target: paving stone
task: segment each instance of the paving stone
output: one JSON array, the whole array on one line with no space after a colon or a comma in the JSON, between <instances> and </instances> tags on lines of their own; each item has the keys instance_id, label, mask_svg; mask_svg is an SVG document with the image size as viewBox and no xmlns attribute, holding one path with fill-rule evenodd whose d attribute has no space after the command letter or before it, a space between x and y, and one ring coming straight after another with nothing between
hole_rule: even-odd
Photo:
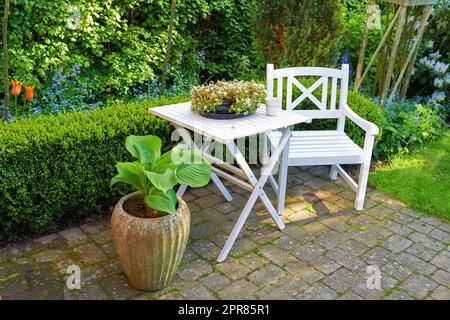
<instances>
[{"instance_id":1,"label":"paving stone","mask_svg":"<svg viewBox=\"0 0 450 320\"><path fill-rule=\"evenodd\" d=\"M223 289L216 293L220 299L231 300L236 300L253 299L255 298L254 293L258 289L256 285L247 280L239 280L232 283Z\"/></svg>"},{"instance_id":2,"label":"paving stone","mask_svg":"<svg viewBox=\"0 0 450 320\"><path fill-rule=\"evenodd\" d=\"M362 256L361 259L369 265L372 265L381 266L391 261L391 260L394 256L393 253L382 247L375 247Z\"/></svg>"},{"instance_id":3,"label":"paving stone","mask_svg":"<svg viewBox=\"0 0 450 320\"><path fill-rule=\"evenodd\" d=\"M113 243L105 243L107 244L103 244L101 247L106 254L110 257L114 257L116 255L115 248Z\"/></svg>"},{"instance_id":4,"label":"paving stone","mask_svg":"<svg viewBox=\"0 0 450 320\"><path fill-rule=\"evenodd\" d=\"M83 285L79 291L79 300L105 300L107 299L107 295L103 289L99 286L97 285L93 285L95 286L85 287Z\"/></svg>"},{"instance_id":5,"label":"paving stone","mask_svg":"<svg viewBox=\"0 0 450 320\"><path fill-rule=\"evenodd\" d=\"M408 227L420 232L426 234L430 233L434 228L434 227L420 220L415 220L415 221L409 224L408 223Z\"/></svg>"},{"instance_id":6,"label":"paving stone","mask_svg":"<svg viewBox=\"0 0 450 320\"><path fill-rule=\"evenodd\" d=\"M430 262L434 265L447 271L450 271L450 252L448 251L443 251L433 258Z\"/></svg>"},{"instance_id":7,"label":"paving stone","mask_svg":"<svg viewBox=\"0 0 450 320\"><path fill-rule=\"evenodd\" d=\"M412 241L420 243L426 247L431 249L435 251L437 251L441 250L444 246L444 244L439 241L421 233L417 232L413 233L409 237Z\"/></svg>"},{"instance_id":8,"label":"paving stone","mask_svg":"<svg viewBox=\"0 0 450 320\"><path fill-rule=\"evenodd\" d=\"M348 269L354 271L359 269L365 265L365 264L362 260L357 257L355 257L352 253L339 248L335 248L335 249L326 253L326 256L331 259Z\"/></svg>"},{"instance_id":9,"label":"paving stone","mask_svg":"<svg viewBox=\"0 0 450 320\"><path fill-rule=\"evenodd\" d=\"M38 253L35 257L36 262L41 263L52 262L60 260L65 258L65 254L63 250L55 249L51 249Z\"/></svg>"},{"instance_id":10,"label":"paving stone","mask_svg":"<svg viewBox=\"0 0 450 320\"><path fill-rule=\"evenodd\" d=\"M216 265L216 268L225 275L232 280L236 280L244 278L250 271L251 270L247 267L241 264L238 260L231 257L228 257L225 261Z\"/></svg>"},{"instance_id":11,"label":"paving stone","mask_svg":"<svg viewBox=\"0 0 450 320\"><path fill-rule=\"evenodd\" d=\"M350 216L344 215L340 216L330 217L328 217L321 219L320 222L325 225L329 228L333 230L341 233L346 231L349 227L346 222L350 219Z\"/></svg>"},{"instance_id":12,"label":"paving stone","mask_svg":"<svg viewBox=\"0 0 450 320\"><path fill-rule=\"evenodd\" d=\"M295 240L301 242L305 242L314 239L314 235L310 232L302 227L294 224L290 225L288 225L282 232L290 237Z\"/></svg>"},{"instance_id":13,"label":"paving stone","mask_svg":"<svg viewBox=\"0 0 450 320\"><path fill-rule=\"evenodd\" d=\"M390 295L385 298L385 300L414 300L414 298L412 297L407 293L401 290L394 290Z\"/></svg>"},{"instance_id":14,"label":"paving stone","mask_svg":"<svg viewBox=\"0 0 450 320\"><path fill-rule=\"evenodd\" d=\"M77 227L73 227L73 228L68 229L58 232L59 233L57 234L69 242L67 243L73 243L80 242L86 240L87 236L83 233L81 229Z\"/></svg>"},{"instance_id":15,"label":"paving stone","mask_svg":"<svg viewBox=\"0 0 450 320\"><path fill-rule=\"evenodd\" d=\"M309 242L304 244L300 244L297 248L290 252L294 255L300 260L309 262L320 256L324 254L326 250L324 248L317 244L312 242Z\"/></svg>"},{"instance_id":16,"label":"paving stone","mask_svg":"<svg viewBox=\"0 0 450 320\"><path fill-rule=\"evenodd\" d=\"M402 280L411 275L413 273L409 269L402 265L398 262L394 261L390 261L382 266L381 268L382 274L385 274L398 280Z\"/></svg>"},{"instance_id":17,"label":"paving stone","mask_svg":"<svg viewBox=\"0 0 450 320\"><path fill-rule=\"evenodd\" d=\"M284 276L285 272L280 268L276 266L271 264L271 265L264 266L258 270L257 270L253 272L248 276L248 280L256 284L262 284L266 285L275 282L279 279Z\"/></svg>"},{"instance_id":18,"label":"paving stone","mask_svg":"<svg viewBox=\"0 0 450 320\"><path fill-rule=\"evenodd\" d=\"M198 281L194 281L190 282L184 282L179 294L186 299L192 299L194 296L196 300L216 300L216 299L212 293L204 286L199 282Z\"/></svg>"},{"instance_id":19,"label":"paving stone","mask_svg":"<svg viewBox=\"0 0 450 320\"><path fill-rule=\"evenodd\" d=\"M434 290L431 296L433 299L442 300L450 300L450 289L443 286L440 286Z\"/></svg>"},{"instance_id":20,"label":"paving stone","mask_svg":"<svg viewBox=\"0 0 450 320\"><path fill-rule=\"evenodd\" d=\"M107 242L112 241L112 234L110 228L92 236L95 242L100 243L98 244L103 244Z\"/></svg>"},{"instance_id":21,"label":"paving stone","mask_svg":"<svg viewBox=\"0 0 450 320\"><path fill-rule=\"evenodd\" d=\"M379 220L383 220L393 215L394 213L394 211L381 205L379 205L367 210L366 211L365 213L374 218Z\"/></svg>"},{"instance_id":22,"label":"paving stone","mask_svg":"<svg viewBox=\"0 0 450 320\"><path fill-rule=\"evenodd\" d=\"M321 272L322 273L326 275L328 275L332 273L342 267L341 265L325 256L319 256L319 257L315 259L310 262L310 265Z\"/></svg>"},{"instance_id":23,"label":"paving stone","mask_svg":"<svg viewBox=\"0 0 450 320\"><path fill-rule=\"evenodd\" d=\"M393 220L403 225L407 225L409 228L409 224L413 223L417 220L409 215L397 212L397 213L392 216L392 220Z\"/></svg>"},{"instance_id":24,"label":"paving stone","mask_svg":"<svg viewBox=\"0 0 450 320\"><path fill-rule=\"evenodd\" d=\"M265 300L292 300L294 299L291 295L286 292L274 287L268 286L259 291L256 292L256 296L260 299Z\"/></svg>"},{"instance_id":25,"label":"paving stone","mask_svg":"<svg viewBox=\"0 0 450 320\"><path fill-rule=\"evenodd\" d=\"M304 226L303 227L305 231L313 235L320 235L330 229L325 225L318 221L314 221L314 222L309 223Z\"/></svg>"},{"instance_id":26,"label":"paving stone","mask_svg":"<svg viewBox=\"0 0 450 320\"><path fill-rule=\"evenodd\" d=\"M347 291L344 295L340 296L337 300L363 300L363 298L353 292L349 291Z\"/></svg>"},{"instance_id":27,"label":"paving stone","mask_svg":"<svg viewBox=\"0 0 450 320\"><path fill-rule=\"evenodd\" d=\"M312 267L307 265L300 261L296 261L298 262L293 262L286 265L285 269L291 274L305 282L316 282L324 278L326 276L316 269Z\"/></svg>"},{"instance_id":28,"label":"paving stone","mask_svg":"<svg viewBox=\"0 0 450 320\"><path fill-rule=\"evenodd\" d=\"M431 291L437 287L437 285L435 282L428 279L420 275L412 275L411 277L407 279L403 284L402 282L401 288L408 292L411 296L421 299L425 297L428 293L430 291Z\"/></svg>"},{"instance_id":29,"label":"paving stone","mask_svg":"<svg viewBox=\"0 0 450 320\"><path fill-rule=\"evenodd\" d=\"M351 239L349 239L344 242L340 243L338 247L342 249L347 252L354 252L352 253L356 256L358 256L369 250L366 246L360 243L355 240Z\"/></svg>"},{"instance_id":30,"label":"paving stone","mask_svg":"<svg viewBox=\"0 0 450 320\"><path fill-rule=\"evenodd\" d=\"M203 208L210 208L218 204L223 202L223 198L215 194L209 194L209 195L202 197L196 200L195 203Z\"/></svg>"},{"instance_id":31,"label":"paving stone","mask_svg":"<svg viewBox=\"0 0 450 320\"><path fill-rule=\"evenodd\" d=\"M435 217L429 216L423 216L419 217L419 220L432 226L437 227L443 224L443 221L440 219Z\"/></svg>"},{"instance_id":32,"label":"paving stone","mask_svg":"<svg viewBox=\"0 0 450 320\"><path fill-rule=\"evenodd\" d=\"M333 290L326 286L322 284L318 284L308 289L296 296L296 299L303 300L332 300L336 299L337 295L337 293Z\"/></svg>"},{"instance_id":33,"label":"paving stone","mask_svg":"<svg viewBox=\"0 0 450 320\"><path fill-rule=\"evenodd\" d=\"M349 271L347 269L341 268L332 274L328 276L323 280L324 284L338 292L342 292L348 289L356 286L363 281L357 274Z\"/></svg>"},{"instance_id":34,"label":"paving stone","mask_svg":"<svg viewBox=\"0 0 450 320\"><path fill-rule=\"evenodd\" d=\"M224 214L228 214L232 212L237 210L238 208L231 203L227 202L224 202L214 206L215 209L220 212Z\"/></svg>"},{"instance_id":35,"label":"paving stone","mask_svg":"<svg viewBox=\"0 0 450 320\"><path fill-rule=\"evenodd\" d=\"M54 233L53 234L47 235L34 240L34 242L43 245L48 245L54 242L58 237L58 235Z\"/></svg>"},{"instance_id":36,"label":"paving stone","mask_svg":"<svg viewBox=\"0 0 450 320\"><path fill-rule=\"evenodd\" d=\"M394 252L397 253L401 252L405 250L410 246L414 243L413 242L405 238L398 235L394 235L390 237L385 241L384 240L383 246L389 250Z\"/></svg>"},{"instance_id":37,"label":"paving stone","mask_svg":"<svg viewBox=\"0 0 450 320\"><path fill-rule=\"evenodd\" d=\"M207 240L203 239L194 242L190 247L193 251L201 257L210 260L215 260L218 256L220 254L221 250L217 245Z\"/></svg>"},{"instance_id":38,"label":"paving stone","mask_svg":"<svg viewBox=\"0 0 450 320\"><path fill-rule=\"evenodd\" d=\"M398 255L396 259L398 261L403 265L409 269L416 272L424 275L428 275L434 272L437 268L433 265L422 260L408 253L403 253L399 255Z\"/></svg>"},{"instance_id":39,"label":"paving stone","mask_svg":"<svg viewBox=\"0 0 450 320\"><path fill-rule=\"evenodd\" d=\"M206 262L202 260L197 260L190 263L182 265L177 273L179 277L185 281L193 281L197 280L201 277L213 271L213 268Z\"/></svg>"},{"instance_id":40,"label":"paving stone","mask_svg":"<svg viewBox=\"0 0 450 320\"><path fill-rule=\"evenodd\" d=\"M327 249L333 249L347 239L340 233L333 231L329 231L319 236L315 241L316 242L323 247Z\"/></svg>"},{"instance_id":41,"label":"paving stone","mask_svg":"<svg viewBox=\"0 0 450 320\"><path fill-rule=\"evenodd\" d=\"M87 265L95 264L103 261L107 260L107 256L106 255L103 251L93 244L89 243L75 248L74 247L73 251L76 257L76 261L79 261Z\"/></svg>"},{"instance_id":42,"label":"paving stone","mask_svg":"<svg viewBox=\"0 0 450 320\"><path fill-rule=\"evenodd\" d=\"M258 269L270 263L270 261L269 260L254 253L250 253L250 254L244 256L238 259L240 263L248 268L252 271L256 269Z\"/></svg>"},{"instance_id":43,"label":"paving stone","mask_svg":"<svg viewBox=\"0 0 450 320\"><path fill-rule=\"evenodd\" d=\"M210 236L217 233L217 230L215 226L211 223L202 223L199 225L197 225L191 228L190 235L191 239L202 239Z\"/></svg>"},{"instance_id":44,"label":"paving stone","mask_svg":"<svg viewBox=\"0 0 450 320\"><path fill-rule=\"evenodd\" d=\"M267 244L258 249L259 254L260 254L267 259L271 261L275 264L279 266L282 266L287 264L288 263L296 260L295 257L275 246L270 244Z\"/></svg>"},{"instance_id":45,"label":"paving stone","mask_svg":"<svg viewBox=\"0 0 450 320\"><path fill-rule=\"evenodd\" d=\"M450 286L450 272L449 272L442 270L438 270L433 274L432 279L437 282L445 286Z\"/></svg>"},{"instance_id":46,"label":"paving stone","mask_svg":"<svg viewBox=\"0 0 450 320\"><path fill-rule=\"evenodd\" d=\"M229 285L231 281L228 278L217 272L212 272L214 273L211 273L205 277L201 278L200 281L203 285L209 289L214 292L218 291L224 288Z\"/></svg>"},{"instance_id":47,"label":"paving stone","mask_svg":"<svg viewBox=\"0 0 450 320\"><path fill-rule=\"evenodd\" d=\"M130 298L139 294L140 292L132 287L125 276L119 276L115 277L107 278L102 281L102 286L110 296L114 299L122 300Z\"/></svg>"},{"instance_id":48,"label":"paving stone","mask_svg":"<svg viewBox=\"0 0 450 320\"><path fill-rule=\"evenodd\" d=\"M230 254L236 256L241 256L246 254L256 249L258 245L258 244L251 240L246 238L242 238L237 240L234 244L232 250L231 248Z\"/></svg>"},{"instance_id":49,"label":"paving stone","mask_svg":"<svg viewBox=\"0 0 450 320\"><path fill-rule=\"evenodd\" d=\"M425 261L430 261L432 257L436 255L435 251L428 248L419 243L417 243L407 249L406 253L407 252Z\"/></svg>"},{"instance_id":50,"label":"paving stone","mask_svg":"<svg viewBox=\"0 0 450 320\"><path fill-rule=\"evenodd\" d=\"M407 236L414 232L413 230L407 227L392 220L387 220L383 222L383 226L397 234L401 236Z\"/></svg>"},{"instance_id":51,"label":"paving stone","mask_svg":"<svg viewBox=\"0 0 450 320\"><path fill-rule=\"evenodd\" d=\"M365 231L355 230L350 237L355 240L367 246L368 247L372 247L376 245L377 245L378 239L376 236L367 231Z\"/></svg>"},{"instance_id":52,"label":"paving stone","mask_svg":"<svg viewBox=\"0 0 450 320\"><path fill-rule=\"evenodd\" d=\"M445 231L438 228L436 228L429 234L430 236L431 237L441 242L449 244L450 242L450 232Z\"/></svg>"}]
</instances>

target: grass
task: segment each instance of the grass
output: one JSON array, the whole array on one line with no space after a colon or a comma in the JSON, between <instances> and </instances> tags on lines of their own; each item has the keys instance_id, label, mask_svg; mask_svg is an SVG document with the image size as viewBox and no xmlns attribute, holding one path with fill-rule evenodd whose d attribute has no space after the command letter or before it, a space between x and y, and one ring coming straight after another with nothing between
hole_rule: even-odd
<instances>
[{"instance_id":1,"label":"grass","mask_svg":"<svg viewBox=\"0 0 450 320\"><path fill-rule=\"evenodd\" d=\"M370 184L380 190L392 195L405 202L411 208L429 214L436 215L450 221L450 136L445 136L435 141L418 146L413 149L410 154L395 157L389 164L378 167L370 176Z\"/></svg>"}]
</instances>

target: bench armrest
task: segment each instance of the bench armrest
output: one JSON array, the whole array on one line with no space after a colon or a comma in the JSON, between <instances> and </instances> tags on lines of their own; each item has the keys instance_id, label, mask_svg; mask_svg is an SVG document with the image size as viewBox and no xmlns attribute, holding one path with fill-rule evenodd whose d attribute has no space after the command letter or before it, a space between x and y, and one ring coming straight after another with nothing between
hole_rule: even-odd
<instances>
[{"instance_id":1,"label":"bench armrest","mask_svg":"<svg viewBox=\"0 0 450 320\"><path fill-rule=\"evenodd\" d=\"M378 126L369 121L364 119L354 112L348 105L344 105L341 111L353 122L357 125L367 133L372 136L374 136L378 135L379 131L379 130Z\"/></svg>"}]
</instances>

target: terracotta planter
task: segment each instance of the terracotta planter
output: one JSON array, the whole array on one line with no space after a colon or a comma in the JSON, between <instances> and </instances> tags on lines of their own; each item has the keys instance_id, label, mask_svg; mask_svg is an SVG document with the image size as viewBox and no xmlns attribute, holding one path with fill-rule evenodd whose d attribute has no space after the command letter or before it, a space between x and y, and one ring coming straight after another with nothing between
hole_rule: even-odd
<instances>
[{"instance_id":1,"label":"terracotta planter","mask_svg":"<svg viewBox=\"0 0 450 320\"><path fill-rule=\"evenodd\" d=\"M190 213L186 203L179 197L177 215L169 215L159 218L141 218L133 216L124 211L123 205L129 198L139 197L140 193L136 192L125 196L117 203L114 209L111 222L112 232L116 253L131 284L137 289L147 291L153 291L161 289L167 286L173 278L183 257L188 239L190 228Z\"/></svg>"}]
</instances>

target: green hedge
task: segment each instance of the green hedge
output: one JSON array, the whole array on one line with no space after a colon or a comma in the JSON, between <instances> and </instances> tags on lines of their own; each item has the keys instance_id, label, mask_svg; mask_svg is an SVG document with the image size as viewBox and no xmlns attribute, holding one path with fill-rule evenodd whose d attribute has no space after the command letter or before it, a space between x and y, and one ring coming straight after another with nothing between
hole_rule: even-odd
<instances>
[{"instance_id":1,"label":"green hedge","mask_svg":"<svg viewBox=\"0 0 450 320\"><path fill-rule=\"evenodd\" d=\"M155 134L162 138L167 146L173 129L168 123L151 115L147 111L148 107L183 101L187 98L175 98L150 101L140 104L122 104L94 110L90 114L79 112L60 114L56 116L44 116L34 119L25 119L9 124L0 124L0 239L10 238L17 235L44 232L56 227L63 216L78 217L101 211L113 204L124 191L120 187L109 189L109 180L115 173L115 162L128 159L128 154L125 149L124 142L126 137L133 134Z\"/></svg>"}]
</instances>

